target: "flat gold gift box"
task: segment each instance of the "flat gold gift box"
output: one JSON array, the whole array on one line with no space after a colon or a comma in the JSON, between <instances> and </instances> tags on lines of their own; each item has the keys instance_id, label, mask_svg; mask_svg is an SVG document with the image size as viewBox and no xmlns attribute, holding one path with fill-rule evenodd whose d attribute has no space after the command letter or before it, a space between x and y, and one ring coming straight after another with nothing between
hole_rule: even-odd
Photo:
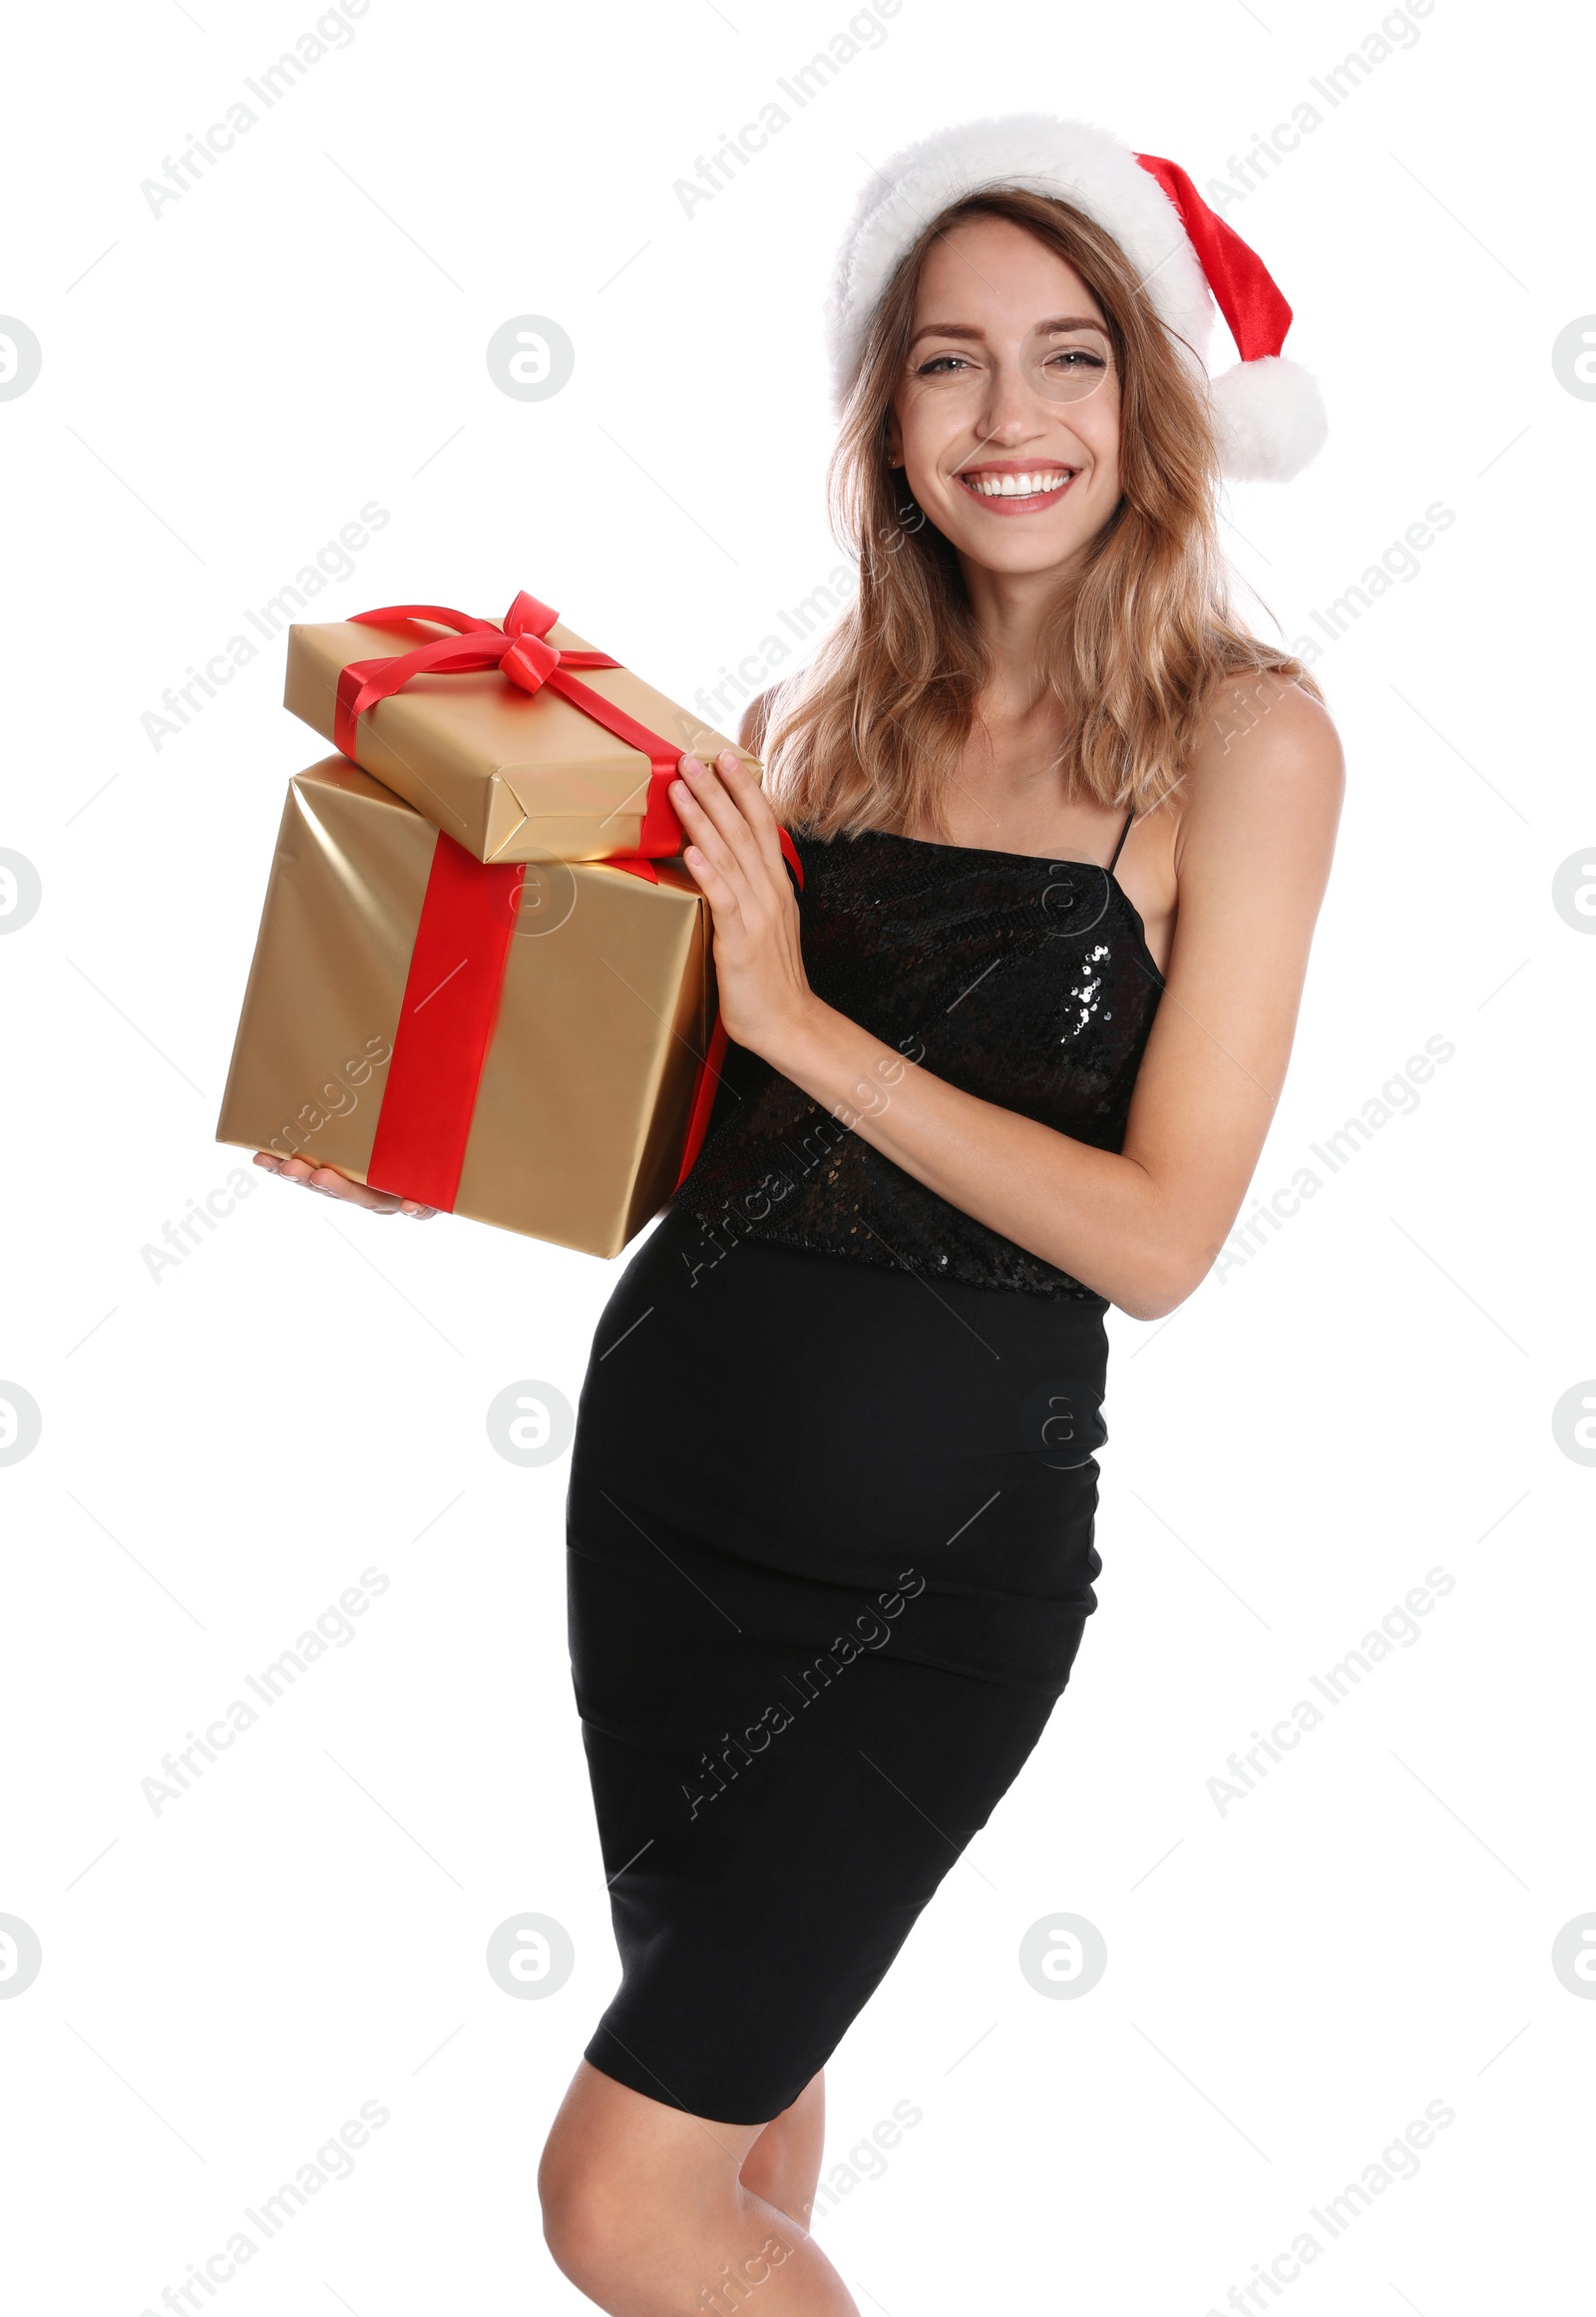
<instances>
[{"instance_id":1,"label":"flat gold gift box","mask_svg":"<svg viewBox=\"0 0 1596 2317\"><path fill-rule=\"evenodd\" d=\"M424 674L359 717L355 753L361 766L484 862L591 861L638 852L650 769L648 759L551 688L528 695L495 669L465 674ZM288 629L284 706L333 742L338 678L346 663L408 652L449 632L436 624L416 620L383 625L350 622L296 623ZM581 682L674 746L709 760L729 747L757 774L758 759L623 668L578 670ZM587 640L558 620L546 636L558 649L589 650Z\"/></svg>"},{"instance_id":2,"label":"flat gold gift box","mask_svg":"<svg viewBox=\"0 0 1596 2317\"><path fill-rule=\"evenodd\" d=\"M678 862L656 862L657 885L603 863L554 863L527 872L475 1104L454 1213L596 1255L615 1256L669 1198L677 1178L698 1071L715 1020L709 908ZM215 1139L329 1165L365 1181L437 835L426 818L342 756L330 756L291 780Z\"/></svg>"}]
</instances>

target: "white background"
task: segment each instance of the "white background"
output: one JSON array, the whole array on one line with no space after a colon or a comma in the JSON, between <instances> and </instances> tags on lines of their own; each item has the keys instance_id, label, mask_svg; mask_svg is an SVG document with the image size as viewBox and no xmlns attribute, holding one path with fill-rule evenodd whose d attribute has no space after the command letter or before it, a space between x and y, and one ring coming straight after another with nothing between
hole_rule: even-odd
<instances>
[{"instance_id":1,"label":"white background","mask_svg":"<svg viewBox=\"0 0 1596 2317\"><path fill-rule=\"evenodd\" d=\"M1586 1169L1592 942L1552 907L1556 868L1591 841L1584 574L1594 407L1557 383L1552 341L1596 302L1582 165L1591 64L1569 27L1447 0L1334 112L1308 86L1381 24L1379 6L1195 0L1085 11L913 0L717 198L685 215L671 187L850 19L836 6L664 0L584 12L383 0L195 189L154 215L139 188L316 19L304 6L137 1L31 15L13 34L2 307L38 334L42 374L0 412L6 495L4 844L37 867L43 906L0 945L10 1118L1 1370L43 1409L39 1446L1 1471L5 1820L0 1899L43 1943L38 1981L0 2008L0 2155L18 2307L137 2317L371 2100L391 2121L214 2299L229 2312L577 2309L541 2244L533 2178L544 2131L616 1975L563 1630L562 1462L524 1471L494 1453L484 1411L507 1382L539 1377L574 1399L615 1267L449 1218L420 1227L334 1210L267 1181L159 1282L141 1251L241 1161L211 1137L286 778L325 749L280 710L280 643L157 750L140 721L372 500L390 515L320 615L416 596L498 615L524 585L684 702L838 566L819 489L830 436L818 310L831 254L869 164L949 120L1033 105L1094 120L1208 182L1310 97L1325 121L1229 213L1297 308L1289 350L1322 377L1334 433L1296 484L1231 488L1228 540L1254 622L1297 636L1437 499L1456 521L1317 663L1347 748L1350 794L1289 1084L1254 1187L1269 1195L1433 1036L1456 1052L1300 1214L1157 1329L1114 1319L1097 1615L1044 1741L833 2060L829 2166L905 2099L924 2119L819 2228L864 2309L914 2317L996 2305L1199 2317L1311 2227L1324 2255L1277 2295L1294 2310L1449 2317L1576 2305L1596 2014L1552 1973L1554 1934L1596 1904L1589 1798L1590 1509L1596 1474L1556 1446L1552 1406L1596 1369ZM370 1566L390 1589L279 1705L159 1816L140 1785ZM1455 1587L1266 1782L1221 1812L1207 1784L1437 1565ZM510 400L487 374L489 335L524 312L557 318L578 350L571 384L540 404ZM483 1963L494 1926L532 1909L570 1929L577 1968L547 2001L511 2001ZM1109 1968L1089 1996L1048 2002L1018 1972L1020 1935L1059 1910L1100 1927ZM1334 2242L1311 2218L1434 2101L1456 2119Z\"/></svg>"}]
</instances>

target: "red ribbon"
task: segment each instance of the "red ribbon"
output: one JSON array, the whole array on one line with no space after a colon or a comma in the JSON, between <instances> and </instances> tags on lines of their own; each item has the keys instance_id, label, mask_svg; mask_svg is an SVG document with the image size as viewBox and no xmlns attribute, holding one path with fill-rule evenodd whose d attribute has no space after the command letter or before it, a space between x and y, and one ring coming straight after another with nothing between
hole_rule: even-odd
<instances>
[{"instance_id":1,"label":"red ribbon","mask_svg":"<svg viewBox=\"0 0 1596 2317\"><path fill-rule=\"evenodd\" d=\"M678 1190L694 1166L705 1136L722 1076L722 1067L729 1038L717 1007L705 1055L701 1057L690 1106L682 1159L672 1191ZM805 885L801 860L786 829L777 829L782 854L800 892ZM646 872L648 864L638 864Z\"/></svg>"},{"instance_id":2,"label":"red ribbon","mask_svg":"<svg viewBox=\"0 0 1596 2317\"><path fill-rule=\"evenodd\" d=\"M525 866L482 864L447 834L438 832L367 1172L368 1185L447 1211L454 1207L481 1076L495 1020Z\"/></svg>"},{"instance_id":3,"label":"red ribbon","mask_svg":"<svg viewBox=\"0 0 1596 2317\"><path fill-rule=\"evenodd\" d=\"M352 616L355 624L383 624L420 617L455 631L401 654L349 662L339 674L333 738L341 753L356 759L356 729L360 716L422 674L453 675L497 668L522 691L532 695L545 688L557 692L627 745L647 756L650 768L637 852L644 857L666 857L681 851L682 830L667 795L682 751L576 678L571 669L615 668L622 664L606 653L553 646L545 638L559 614L525 591L518 592L501 626L445 606L411 603L382 607Z\"/></svg>"},{"instance_id":4,"label":"red ribbon","mask_svg":"<svg viewBox=\"0 0 1596 2317\"><path fill-rule=\"evenodd\" d=\"M444 832L436 840L367 1172L368 1185L448 1212L454 1209L484 1063L495 1024L526 865L483 864ZM673 1190L679 1187L698 1157L718 1088L728 1039L718 1011L695 1082L681 1163ZM607 863L657 885L658 874L648 858L633 855ZM786 830L779 831L782 854L802 890L803 869Z\"/></svg>"}]
</instances>

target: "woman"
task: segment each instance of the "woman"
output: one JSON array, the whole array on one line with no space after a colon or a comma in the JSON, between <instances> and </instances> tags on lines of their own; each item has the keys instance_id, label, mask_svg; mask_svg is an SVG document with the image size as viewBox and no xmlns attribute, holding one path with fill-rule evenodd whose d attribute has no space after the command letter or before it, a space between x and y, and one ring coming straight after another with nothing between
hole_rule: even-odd
<instances>
[{"instance_id":1,"label":"woman","mask_svg":"<svg viewBox=\"0 0 1596 2317\"><path fill-rule=\"evenodd\" d=\"M1020 1769L1066 1683L1102 1565L1092 1544L1108 1304L1144 1321L1170 1313L1200 1284L1240 1208L1281 1089L1341 804L1342 751L1303 667L1234 623L1214 547L1217 473L1295 472L1322 433L1310 383L1277 356L1289 311L1255 257L1204 210L1184 175L1080 126L1023 118L928 139L878 172L840 257L831 333L844 419L834 476L861 593L813 664L744 719L770 780L683 756L674 799L712 916L720 1005L731 1043L704 1148L667 1214L624 1271L597 1332L574 1447L568 1521L572 1658L623 1976L557 2118L539 2174L547 2238L559 2264L601 2308L630 2317L737 2306L829 2317L857 2306L807 2227L822 2153L823 2067L942 1879ZM1245 358L1209 395L1198 361L1212 284ZM400 1204L292 1161L280 1171L374 1207ZM777 816L792 831L801 891L784 861Z\"/></svg>"}]
</instances>

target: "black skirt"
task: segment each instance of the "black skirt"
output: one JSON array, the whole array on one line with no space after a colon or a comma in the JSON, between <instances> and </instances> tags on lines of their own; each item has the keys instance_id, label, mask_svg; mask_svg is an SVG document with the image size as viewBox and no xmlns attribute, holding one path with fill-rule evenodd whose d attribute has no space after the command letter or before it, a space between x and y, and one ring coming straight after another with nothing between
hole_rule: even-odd
<instances>
[{"instance_id":1,"label":"black skirt","mask_svg":"<svg viewBox=\"0 0 1596 2317\"><path fill-rule=\"evenodd\" d=\"M798 2098L880 1982L930 1896L1018 1773L1066 1684L1101 1570L1093 1535L1106 1348L1103 1301L975 1288L754 1241L715 1242L686 1210L674 1209L632 1257L598 1323L578 1416L568 1508L569 1635L574 1678L623 1978L585 2052L594 2067L655 2101L725 2124L765 2124Z\"/></svg>"}]
</instances>

